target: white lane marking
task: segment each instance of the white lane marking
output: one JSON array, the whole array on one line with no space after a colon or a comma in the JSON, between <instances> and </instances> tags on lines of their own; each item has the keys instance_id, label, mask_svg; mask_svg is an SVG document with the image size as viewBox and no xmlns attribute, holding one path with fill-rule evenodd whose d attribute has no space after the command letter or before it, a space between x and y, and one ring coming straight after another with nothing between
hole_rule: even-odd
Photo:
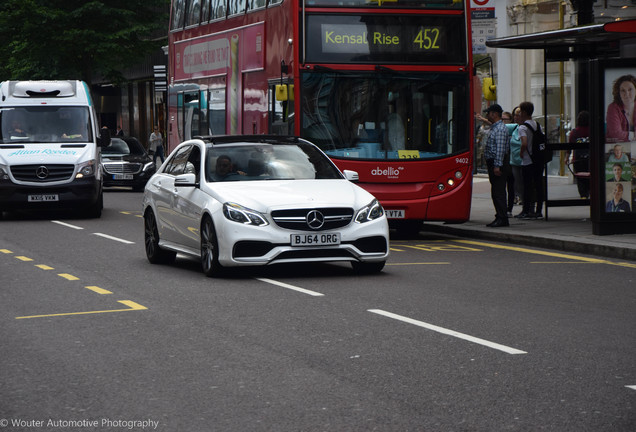
<instances>
[{"instance_id":1,"label":"white lane marking","mask_svg":"<svg viewBox=\"0 0 636 432\"><path fill-rule=\"evenodd\" d=\"M636 390L636 385L627 385L626 387L633 390Z\"/></svg>"},{"instance_id":2,"label":"white lane marking","mask_svg":"<svg viewBox=\"0 0 636 432\"><path fill-rule=\"evenodd\" d=\"M528 354L526 352L499 344L482 339L437 326L413 319L377 309L370 309L369 312L381 315L418 326L441 333L479 344L511 354Z\"/></svg>"},{"instance_id":3,"label":"white lane marking","mask_svg":"<svg viewBox=\"0 0 636 432\"><path fill-rule=\"evenodd\" d=\"M255 278L258 280L267 283L275 285L303 293L313 296L324 296L324 294L309 290L305 289L292 285L266 278Z\"/></svg>"},{"instance_id":4,"label":"white lane marking","mask_svg":"<svg viewBox=\"0 0 636 432\"><path fill-rule=\"evenodd\" d=\"M105 234L101 233L92 233L95 235L112 240L127 244L134 244L134 242L133 242L119 238Z\"/></svg>"},{"instance_id":5,"label":"white lane marking","mask_svg":"<svg viewBox=\"0 0 636 432\"><path fill-rule=\"evenodd\" d=\"M66 223L60 221L54 220L51 221L51 222L64 226L74 229L79 230L83 230L84 228Z\"/></svg>"}]
</instances>

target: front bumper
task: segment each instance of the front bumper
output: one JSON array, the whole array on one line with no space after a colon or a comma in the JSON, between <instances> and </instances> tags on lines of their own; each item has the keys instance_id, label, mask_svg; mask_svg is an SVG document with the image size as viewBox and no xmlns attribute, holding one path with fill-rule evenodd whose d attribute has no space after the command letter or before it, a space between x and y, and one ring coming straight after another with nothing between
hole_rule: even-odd
<instances>
[{"instance_id":1,"label":"front bumper","mask_svg":"<svg viewBox=\"0 0 636 432\"><path fill-rule=\"evenodd\" d=\"M102 185L100 180L93 178L76 179L69 183L61 185L39 185L37 186L16 184L8 180L0 180L0 211L23 210L56 209L79 207L86 207L95 204L98 200L102 191ZM45 196L56 197L57 201L43 201L39 202L29 201L29 196Z\"/></svg>"}]
</instances>

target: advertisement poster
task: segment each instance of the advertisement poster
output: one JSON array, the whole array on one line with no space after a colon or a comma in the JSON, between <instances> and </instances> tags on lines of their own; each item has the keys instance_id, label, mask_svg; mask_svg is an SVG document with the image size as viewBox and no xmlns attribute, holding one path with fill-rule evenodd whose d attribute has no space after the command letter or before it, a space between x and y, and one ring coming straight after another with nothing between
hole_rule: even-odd
<instances>
[{"instance_id":1,"label":"advertisement poster","mask_svg":"<svg viewBox=\"0 0 636 432\"><path fill-rule=\"evenodd\" d=\"M603 157L604 166L605 202L605 213L636 213L636 139L635 135L636 113L636 68L613 68L605 70L605 147Z\"/></svg>"}]
</instances>

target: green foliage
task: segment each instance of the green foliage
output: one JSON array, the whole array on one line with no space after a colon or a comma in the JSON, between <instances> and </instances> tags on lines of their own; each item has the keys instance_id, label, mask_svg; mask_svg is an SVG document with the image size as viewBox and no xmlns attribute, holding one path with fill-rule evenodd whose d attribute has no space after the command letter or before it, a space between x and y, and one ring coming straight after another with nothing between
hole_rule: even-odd
<instances>
[{"instance_id":1,"label":"green foliage","mask_svg":"<svg viewBox=\"0 0 636 432\"><path fill-rule=\"evenodd\" d=\"M0 80L11 79L81 79L91 83L95 77L101 76L115 82L121 81L121 71L140 61L138 60L167 42L168 20L167 11L170 0L1 0L0 5Z\"/></svg>"}]
</instances>

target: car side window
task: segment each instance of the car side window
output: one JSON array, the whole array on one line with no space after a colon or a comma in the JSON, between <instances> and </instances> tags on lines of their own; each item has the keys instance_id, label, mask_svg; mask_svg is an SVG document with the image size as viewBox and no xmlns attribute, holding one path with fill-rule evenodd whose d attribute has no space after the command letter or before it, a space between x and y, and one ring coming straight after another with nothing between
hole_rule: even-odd
<instances>
[{"instance_id":1,"label":"car side window","mask_svg":"<svg viewBox=\"0 0 636 432\"><path fill-rule=\"evenodd\" d=\"M195 174L196 178L196 182L200 181L201 156L200 147L194 146L188 157L186 165L185 173L191 173Z\"/></svg>"},{"instance_id":2,"label":"car side window","mask_svg":"<svg viewBox=\"0 0 636 432\"><path fill-rule=\"evenodd\" d=\"M166 167L163 171L164 173L169 174L175 176L186 173L186 166L190 153L192 149L192 146L185 146L176 152L174 156L169 160Z\"/></svg>"}]
</instances>

